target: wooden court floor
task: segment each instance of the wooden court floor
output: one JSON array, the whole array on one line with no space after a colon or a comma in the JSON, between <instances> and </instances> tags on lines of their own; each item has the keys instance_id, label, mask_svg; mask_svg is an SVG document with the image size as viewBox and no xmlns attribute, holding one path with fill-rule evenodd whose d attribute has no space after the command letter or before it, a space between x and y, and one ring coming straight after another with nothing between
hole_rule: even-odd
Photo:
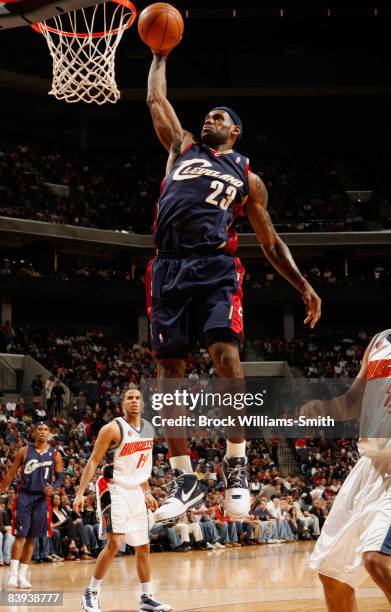
<instances>
[{"instance_id":1,"label":"wooden court floor","mask_svg":"<svg viewBox=\"0 0 391 612\"><path fill-rule=\"evenodd\" d=\"M257 546L206 552L174 553L152 553L153 579L156 597L170 604L176 612L322 612L327 610L323 603L322 592L316 574L308 568L308 558L314 543L300 543ZM95 561L32 565L30 575L34 590L64 591L64 608L32 607L9 607L10 612L45 612L59 610L69 612L80 611L80 597L91 576ZM101 606L104 612L132 612L138 610L138 588L133 555L115 559L102 590ZM382 612L391 610L382 593L369 578L358 593L360 611ZM8 568L0 568L0 585L5 588Z\"/></svg>"}]
</instances>

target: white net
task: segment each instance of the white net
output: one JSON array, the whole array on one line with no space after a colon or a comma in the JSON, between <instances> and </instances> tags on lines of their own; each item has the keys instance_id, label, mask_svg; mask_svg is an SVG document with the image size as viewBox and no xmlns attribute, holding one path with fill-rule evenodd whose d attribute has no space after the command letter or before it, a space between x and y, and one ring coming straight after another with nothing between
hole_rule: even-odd
<instances>
[{"instance_id":1,"label":"white net","mask_svg":"<svg viewBox=\"0 0 391 612\"><path fill-rule=\"evenodd\" d=\"M115 76L115 54L124 31L132 25L138 12L129 0L114 0L88 8L83 8L58 15L48 20L33 25L34 29L45 36L53 61L53 76L52 87L49 94L69 103L83 102L101 105L108 102L115 103L120 97L120 92L117 86Z\"/></svg>"}]
</instances>

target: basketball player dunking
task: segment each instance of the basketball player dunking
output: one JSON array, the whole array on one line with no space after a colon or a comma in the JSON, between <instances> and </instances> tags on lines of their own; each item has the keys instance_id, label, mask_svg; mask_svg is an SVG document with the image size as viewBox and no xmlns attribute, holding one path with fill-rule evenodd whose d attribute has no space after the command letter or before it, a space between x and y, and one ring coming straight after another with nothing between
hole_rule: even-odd
<instances>
[{"instance_id":1,"label":"basketball player dunking","mask_svg":"<svg viewBox=\"0 0 391 612\"><path fill-rule=\"evenodd\" d=\"M337 420L347 420L360 416L360 437L358 445L361 457L342 486L324 525L310 560L310 566L318 571L322 583L329 612L358 612L355 590L369 574L391 602L391 328L376 335L366 349L359 374L347 393L333 400L322 401L314 400L302 407L301 414L308 417L328 415Z\"/></svg>"},{"instance_id":2,"label":"basketball player dunking","mask_svg":"<svg viewBox=\"0 0 391 612\"><path fill-rule=\"evenodd\" d=\"M244 269L235 253L237 246L237 236L233 226L238 216L244 215L244 206L263 252L275 269L298 290L306 306L307 316L305 320L313 328L320 317L321 300L299 271L288 248L277 234L267 211L267 191L261 178L249 170L249 160L233 148L242 135L242 121L232 109L222 106L211 109L205 117L200 142L183 129L173 108L166 96L166 57L155 53L149 72L147 100L157 136L168 152L166 172L156 210L154 239L158 252L147 267L147 303L152 347L156 358L159 379L183 379L187 357L202 333L219 378L239 381L244 378L238 351L243 337L242 285ZM189 508L200 503L204 496L202 485L194 476L185 438L166 436L171 456L170 460L176 479L171 495L155 514L155 521L166 521L181 515ZM247 482L247 464L243 431L238 436L228 438L226 455L223 461L223 471L226 487L225 501L227 514L238 519L247 515L250 507L250 497Z\"/></svg>"},{"instance_id":3,"label":"basketball player dunking","mask_svg":"<svg viewBox=\"0 0 391 612\"><path fill-rule=\"evenodd\" d=\"M131 388L125 392L123 403L125 416L116 418L110 423L102 427L96 440L92 454L87 463L82 475L73 507L76 512L82 512L84 504L83 493L92 479L101 460L106 457L101 477L97 481L98 512L100 517L100 535L107 537L107 544L98 557L93 576L82 598L82 607L85 612L100 612L99 596L101 585L113 559L124 542L134 547L136 552L136 566L141 585L140 611L166 612L173 609L169 605L159 602L153 597L151 585L151 570L149 544L149 526L147 506L153 511L157 509L157 503L150 492L148 482L152 468L152 455L154 431L152 425L141 417L142 401L140 391L136 388Z\"/></svg>"},{"instance_id":4,"label":"basketball player dunking","mask_svg":"<svg viewBox=\"0 0 391 612\"><path fill-rule=\"evenodd\" d=\"M63 477L63 466L61 454L52 448L48 442L50 430L46 423L38 423L35 429L35 439L33 443L19 449L11 468L0 485L0 493L6 491L13 481L21 466L21 481L18 486L12 509L12 532L15 537L11 553L10 574L7 584L8 588L31 588L31 584L27 578L27 569L32 557L36 538L52 535L51 517L51 494L62 485Z\"/></svg>"}]
</instances>

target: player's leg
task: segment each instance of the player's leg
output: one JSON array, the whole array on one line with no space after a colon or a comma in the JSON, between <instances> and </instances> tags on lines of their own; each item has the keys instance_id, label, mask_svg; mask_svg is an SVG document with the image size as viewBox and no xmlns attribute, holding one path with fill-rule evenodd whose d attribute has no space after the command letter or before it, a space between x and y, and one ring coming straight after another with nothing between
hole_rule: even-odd
<instances>
[{"instance_id":1,"label":"player's leg","mask_svg":"<svg viewBox=\"0 0 391 612\"><path fill-rule=\"evenodd\" d=\"M234 518L242 518L248 514L250 509L250 495L247 478L248 462L245 453L246 447L243 428L238 426L230 430L227 441L227 451L223 461L223 474L226 486L226 492L225 503L228 514ZM239 340L235 343L234 331L222 329L212 329L205 333L209 352L217 372L219 378L228 380L226 391L233 396L245 393L244 382L244 376L240 361L239 348ZM229 338L228 334L232 334L232 338L227 341L213 341L217 337ZM229 414L238 415L231 405L225 412Z\"/></svg>"},{"instance_id":2,"label":"player's leg","mask_svg":"<svg viewBox=\"0 0 391 612\"><path fill-rule=\"evenodd\" d=\"M123 490L123 496L127 503L128 509L127 521L128 529L125 538L126 543L135 548L136 564L137 573L140 583L140 599L139 610L143 612L153 611L158 612L167 612L172 610L171 606L161 602L154 597L151 581L151 566L149 536L149 524L148 511L145 502L145 498L141 486L131 490Z\"/></svg>"},{"instance_id":3,"label":"player's leg","mask_svg":"<svg viewBox=\"0 0 391 612\"><path fill-rule=\"evenodd\" d=\"M20 561L22 555L25 542L25 536L16 535L12 546L11 553L10 568L10 572L7 584L8 588L17 588L18 584L18 576Z\"/></svg>"},{"instance_id":4,"label":"player's leg","mask_svg":"<svg viewBox=\"0 0 391 612\"><path fill-rule=\"evenodd\" d=\"M121 547L125 539L125 533L107 533L107 543L103 550L100 553L96 561L95 568L88 587L87 587L81 600L82 608L85 612L101 612L99 597L103 580L107 573L114 558Z\"/></svg>"},{"instance_id":5,"label":"player's leg","mask_svg":"<svg viewBox=\"0 0 391 612\"><path fill-rule=\"evenodd\" d=\"M319 577L322 582L327 606L329 612L358 612L355 591L352 587L345 583L321 574L319 574Z\"/></svg>"},{"instance_id":6,"label":"player's leg","mask_svg":"<svg viewBox=\"0 0 391 612\"><path fill-rule=\"evenodd\" d=\"M363 558L364 566L374 581L382 590L391 604L391 556L381 552L369 551L364 553Z\"/></svg>"},{"instance_id":7,"label":"player's leg","mask_svg":"<svg viewBox=\"0 0 391 612\"><path fill-rule=\"evenodd\" d=\"M167 612L172 610L171 605L163 603L156 599L153 594L151 580L151 569L150 550L149 543L135 547L136 568L140 583L141 589L140 612L147 612L151 611L160 612Z\"/></svg>"},{"instance_id":8,"label":"player's leg","mask_svg":"<svg viewBox=\"0 0 391 612\"><path fill-rule=\"evenodd\" d=\"M22 554L20 559L18 579L18 587L27 589L33 587L27 578L27 571L32 558L32 555L34 550L36 538L34 537L26 537L24 545Z\"/></svg>"},{"instance_id":9,"label":"player's leg","mask_svg":"<svg viewBox=\"0 0 391 612\"><path fill-rule=\"evenodd\" d=\"M172 437L169 432L165 431L165 436L170 452L170 464L174 474L174 481L168 499L155 513L154 518L156 522L173 520L190 508L201 503L205 497L204 487L194 474L188 448L185 427L178 437ZM178 380L183 379L186 365L185 359L162 358L158 360L158 375L161 392L174 394L178 387ZM180 414L181 408L175 407L170 409L170 415L163 411L162 416L169 416L174 417Z\"/></svg>"},{"instance_id":10,"label":"player's leg","mask_svg":"<svg viewBox=\"0 0 391 612\"><path fill-rule=\"evenodd\" d=\"M12 510L12 532L15 537L11 552L10 571L8 582L7 584L8 588L14 588L19 587L19 579L21 574L23 578L22 582L27 586L27 580L26 576L28 565L31 559L35 542L30 536L28 544L27 539L30 534L34 510L34 504L35 496L29 495L21 491L15 497Z\"/></svg>"},{"instance_id":11,"label":"player's leg","mask_svg":"<svg viewBox=\"0 0 391 612\"><path fill-rule=\"evenodd\" d=\"M239 350L243 334L242 285L244 270L239 259L223 254L209 259L204 265L205 282L208 293L200 306L202 310L202 329L207 347L220 380L219 390L224 393L229 393L233 396L245 393L244 376L240 361ZM226 485L225 503L228 514L234 518L240 519L248 514L250 507L250 497L247 480L248 462L245 455L244 429L238 425L227 432L227 452L223 462L223 474ZM238 417L232 401L232 406L222 409L223 415Z\"/></svg>"},{"instance_id":12,"label":"player's leg","mask_svg":"<svg viewBox=\"0 0 391 612\"><path fill-rule=\"evenodd\" d=\"M31 517L30 526L27 532L22 554L20 558L18 581L19 588L31 588L31 584L27 578L27 573L28 567L31 561L35 545L37 539L46 537L50 526L51 518L48 506L48 501L46 497L40 496L30 496L29 504Z\"/></svg>"},{"instance_id":13,"label":"player's leg","mask_svg":"<svg viewBox=\"0 0 391 612\"><path fill-rule=\"evenodd\" d=\"M157 360L157 375L162 384L162 390L167 392L176 390L174 386L171 390L169 379L180 380L184 378L186 363L185 359L173 358L161 358ZM165 435L170 454L170 462L172 470L178 469L188 473L193 473L186 437L174 438L168 435ZM172 417L177 416L174 409L170 415ZM166 413L161 416L168 416Z\"/></svg>"},{"instance_id":14,"label":"player's leg","mask_svg":"<svg viewBox=\"0 0 391 612\"><path fill-rule=\"evenodd\" d=\"M195 283L190 280L192 269L192 260L173 260L155 257L148 266L146 278L146 291L147 307L151 333L150 338L153 351L157 359L157 375L159 383L159 393L174 393L178 388L178 381L184 378L186 363L186 357L191 349L192 341L192 327L189 323L189 310L192 300L191 289ZM187 445L186 431L184 427L181 432L177 430L174 436L170 430L164 429L165 436L170 452L170 463L174 473L174 482L168 499L155 513L155 522L171 521L191 507L202 502L204 495L201 486L194 475ZM176 406L162 410L162 417L172 417L184 414L182 407Z\"/></svg>"}]
</instances>

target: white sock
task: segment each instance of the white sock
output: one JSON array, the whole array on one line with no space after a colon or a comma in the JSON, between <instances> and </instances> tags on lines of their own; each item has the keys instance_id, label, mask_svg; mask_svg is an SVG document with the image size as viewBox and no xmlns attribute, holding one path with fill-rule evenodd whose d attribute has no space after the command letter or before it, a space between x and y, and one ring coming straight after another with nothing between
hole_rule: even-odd
<instances>
[{"instance_id":1,"label":"white sock","mask_svg":"<svg viewBox=\"0 0 391 612\"><path fill-rule=\"evenodd\" d=\"M89 588L93 590L100 590L103 579L99 580L94 578L95 577L91 577L90 583L88 588Z\"/></svg>"},{"instance_id":2,"label":"white sock","mask_svg":"<svg viewBox=\"0 0 391 612\"><path fill-rule=\"evenodd\" d=\"M10 564L10 574L15 577L18 575L18 570L20 562L21 561L17 560L11 559Z\"/></svg>"},{"instance_id":3,"label":"white sock","mask_svg":"<svg viewBox=\"0 0 391 612\"><path fill-rule=\"evenodd\" d=\"M241 443L234 443L227 440L227 452L226 454L228 459L234 457L244 457L246 453L246 442L244 441Z\"/></svg>"},{"instance_id":4,"label":"white sock","mask_svg":"<svg viewBox=\"0 0 391 612\"><path fill-rule=\"evenodd\" d=\"M27 571L28 567L28 564L19 563L19 576L22 577L26 578Z\"/></svg>"},{"instance_id":5,"label":"white sock","mask_svg":"<svg viewBox=\"0 0 391 612\"><path fill-rule=\"evenodd\" d=\"M152 596L152 589L151 582L148 582L144 583L140 583L141 589L141 593L143 594L147 594L151 596Z\"/></svg>"},{"instance_id":6,"label":"white sock","mask_svg":"<svg viewBox=\"0 0 391 612\"><path fill-rule=\"evenodd\" d=\"M170 464L172 469L177 469L181 470L186 473L193 473L193 470L190 457L189 455L184 455L180 456L170 457Z\"/></svg>"}]
</instances>

